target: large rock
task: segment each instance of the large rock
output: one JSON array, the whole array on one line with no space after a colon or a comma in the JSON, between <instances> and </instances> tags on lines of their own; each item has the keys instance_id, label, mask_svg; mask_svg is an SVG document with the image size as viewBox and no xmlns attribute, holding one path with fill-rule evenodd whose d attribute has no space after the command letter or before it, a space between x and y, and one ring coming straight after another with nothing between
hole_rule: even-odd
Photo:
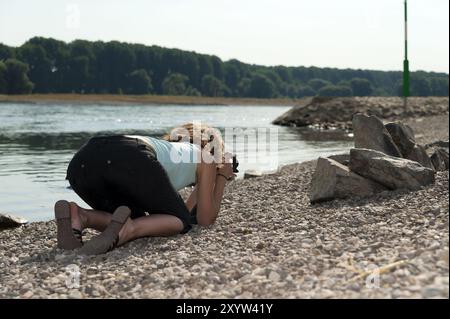
<instances>
[{"instance_id":1,"label":"large rock","mask_svg":"<svg viewBox=\"0 0 450 319\"><path fill-rule=\"evenodd\" d=\"M433 168L437 171L444 171L449 169L449 153L448 149L440 147L439 147L434 150L434 152L431 157L431 161L433 165Z\"/></svg>"},{"instance_id":2,"label":"large rock","mask_svg":"<svg viewBox=\"0 0 450 319\"><path fill-rule=\"evenodd\" d=\"M352 121L353 125L355 147L358 148L370 149L382 152L388 155L398 157L403 157L399 149L394 142L391 136L381 120L375 116L367 116L363 114L355 114Z\"/></svg>"},{"instance_id":3,"label":"large rock","mask_svg":"<svg viewBox=\"0 0 450 319\"><path fill-rule=\"evenodd\" d=\"M425 147L426 151L429 156L435 170L440 171L449 170L449 141L436 141L436 142L428 144Z\"/></svg>"},{"instance_id":4,"label":"large rock","mask_svg":"<svg viewBox=\"0 0 450 319\"><path fill-rule=\"evenodd\" d=\"M431 160L426 151L426 148L420 145L416 144L413 130L409 126L404 124L400 122L393 122L385 124L385 126L390 135L391 135L392 139L400 151L403 158L418 162L422 165L429 168L434 169Z\"/></svg>"},{"instance_id":5,"label":"large rock","mask_svg":"<svg viewBox=\"0 0 450 319\"><path fill-rule=\"evenodd\" d=\"M377 151L366 149L352 149L350 152L350 169L358 174L381 184L392 190L397 189L417 190L424 186L435 183L435 174L434 170L425 167L417 162L406 159L390 156Z\"/></svg>"},{"instance_id":6,"label":"large rock","mask_svg":"<svg viewBox=\"0 0 450 319\"><path fill-rule=\"evenodd\" d=\"M428 151L428 149L438 148L444 148L449 149L449 141L437 141L426 145L425 147Z\"/></svg>"},{"instance_id":7,"label":"large rock","mask_svg":"<svg viewBox=\"0 0 450 319\"><path fill-rule=\"evenodd\" d=\"M329 158L319 158L316 169L311 182L310 199L311 203L316 203L331 200L338 198L348 198L353 196L366 197L385 190L387 189L383 186L350 171L349 168Z\"/></svg>"},{"instance_id":8,"label":"large rock","mask_svg":"<svg viewBox=\"0 0 450 319\"><path fill-rule=\"evenodd\" d=\"M431 160L426 151L425 147L424 147L420 145L416 144L409 153L404 156L407 159L418 162L419 163L423 166L432 169L434 169L434 167Z\"/></svg>"},{"instance_id":9,"label":"large rock","mask_svg":"<svg viewBox=\"0 0 450 319\"><path fill-rule=\"evenodd\" d=\"M411 153L411 152L416 145L414 134L412 128L400 122L392 122L385 125L385 126L391 137L403 156L404 157Z\"/></svg>"},{"instance_id":10,"label":"large rock","mask_svg":"<svg viewBox=\"0 0 450 319\"><path fill-rule=\"evenodd\" d=\"M350 161L350 154L346 153L348 154L338 154L329 156L328 158L333 160L345 166L348 166Z\"/></svg>"},{"instance_id":11,"label":"large rock","mask_svg":"<svg viewBox=\"0 0 450 319\"><path fill-rule=\"evenodd\" d=\"M7 214L1 213L0 214L0 230L11 228L19 227L28 222L25 219Z\"/></svg>"}]
</instances>

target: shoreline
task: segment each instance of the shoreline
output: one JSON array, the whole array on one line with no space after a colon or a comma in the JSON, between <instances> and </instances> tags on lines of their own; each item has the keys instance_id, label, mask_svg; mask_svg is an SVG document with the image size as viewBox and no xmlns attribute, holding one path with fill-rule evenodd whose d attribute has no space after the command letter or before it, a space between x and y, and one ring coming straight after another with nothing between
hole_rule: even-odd
<instances>
[{"instance_id":1,"label":"shoreline","mask_svg":"<svg viewBox=\"0 0 450 319\"><path fill-rule=\"evenodd\" d=\"M58 104L63 104L72 105L70 104L101 105L147 105L151 106L156 105L197 105L226 106L293 106L299 103L300 99L268 99L246 98L205 97L177 96L151 95L125 95L103 94L31 94L27 95L0 95L0 105L4 103L43 104L41 103Z\"/></svg>"},{"instance_id":2,"label":"shoreline","mask_svg":"<svg viewBox=\"0 0 450 319\"><path fill-rule=\"evenodd\" d=\"M0 270L0 297L5 298L323 298L331 299L378 298L448 298L449 294L449 200L449 171L438 172L435 184L414 192L394 191L381 193L368 198L354 198L311 205L308 196L312 175L315 169L315 160L296 164L285 165L275 174L231 182L225 190L222 209L215 225L208 227L194 226L188 234L165 238L142 238L122 246L107 254L88 257L56 249L56 226L54 221L31 223L19 228L0 232L0 259L4 263ZM407 122L418 134L420 143L429 143L449 136L448 117L442 116ZM363 278L357 279L361 271L374 270L373 266L388 270L380 271L379 286L369 288ZM79 267L80 288L67 289L66 284L68 264ZM87 230L86 240L96 233Z\"/></svg>"}]
</instances>

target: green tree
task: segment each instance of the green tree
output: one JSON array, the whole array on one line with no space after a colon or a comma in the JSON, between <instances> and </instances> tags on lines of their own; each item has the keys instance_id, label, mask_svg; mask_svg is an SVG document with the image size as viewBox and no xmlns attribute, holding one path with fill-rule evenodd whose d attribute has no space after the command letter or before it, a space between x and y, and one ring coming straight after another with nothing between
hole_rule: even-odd
<instances>
[{"instance_id":1,"label":"green tree","mask_svg":"<svg viewBox=\"0 0 450 319\"><path fill-rule=\"evenodd\" d=\"M220 58L216 57L217 56L213 56L209 59L211 59L211 63L213 70L213 75L217 78L221 80L225 79L224 78L224 67L223 63Z\"/></svg>"},{"instance_id":2,"label":"green tree","mask_svg":"<svg viewBox=\"0 0 450 319\"><path fill-rule=\"evenodd\" d=\"M146 70L142 69L140 69L132 72L128 74L127 79L128 77L128 85L126 91L125 89L125 93L130 94L147 94L151 92L152 90L152 84L151 79Z\"/></svg>"},{"instance_id":3,"label":"green tree","mask_svg":"<svg viewBox=\"0 0 450 319\"><path fill-rule=\"evenodd\" d=\"M3 60L4 60L15 57L14 56L14 52L13 48L10 47L0 43L0 61Z\"/></svg>"},{"instance_id":4,"label":"green tree","mask_svg":"<svg viewBox=\"0 0 450 319\"><path fill-rule=\"evenodd\" d=\"M192 92L204 90L202 79L207 75L212 76L223 83L220 93L210 88L207 94L244 97L311 96L323 89L322 94L337 94L337 89L324 88L330 86L347 87L338 93L348 95L351 90L353 95L381 95L385 96L396 95L402 80L402 72L394 72L308 67L288 67L280 66L270 67L246 64L237 60L223 61L217 57L174 49L126 43L78 40L68 43L49 38L34 37L21 46L16 48L0 44L0 61L14 58L27 64L29 68L28 78L35 84L33 92L46 93L82 92L93 93L113 93L129 91L130 75L137 70L144 70L151 79L154 94L166 94L162 84L177 94L187 94L187 88L192 87ZM448 96L448 74L431 72L413 72L411 76L412 95L431 95ZM145 86L145 77L141 71L140 75L136 74L131 77ZM167 77L172 74L183 74L185 81L175 78L167 83Z\"/></svg>"},{"instance_id":5,"label":"green tree","mask_svg":"<svg viewBox=\"0 0 450 319\"><path fill-rule=\"evenodd\" d=\"M7 88L7 94L30 94L33 88L33 83L29 79L27 75L28 70L28 66L24 63L15 59L9 59L5 61L6 71L6 82L8 83Z\"/></svg>"},{"instance_id":6,"label":"green tree","mask_svg":"<svg viewBox=\"0 0 450 319\"><path fill-rule=\"evenodd\" d=\"M120 88L122 90L126 87L127 75L135 69L135 55L130 45L115 41L106 43L104 46L101 46L97 60L98 64L99 79L101 87L107 90L107 92L114 93L118 92Z\"/></svg>"},{"instance_id":7,"label":"green tree","mask_svg":"<svg viewBox=\"0 0 450 319\"><path fill-rule=\"evenodd\" d=\"M238 96L246 97L249 96L250 87L251 85L251 81L249 78L245 77L246 78L241 79L239 83L237 88Z\"/></svg>"},{"instance_id":8,"label":"green tree","mask_svg":"<svg viewBox=\"0 0 450 319\"><path fill-rule=\"evenodd\" d=\"M308 81L307 85L313 89L313 90L317 92L318 91L324 87L325 87L332 84L331 82L321 79L319 79L315 78Z\"/></svg>"},{"instance_id":9,"label":"green tree","mask_svg":"<svg viewBox=\"0 0 450 319\"><path fill-rule=\"evenodd\" d=\"M264 98L271 98L275 96L277 92L276 93L276 88L273 82L266 76L262 74L258 74L253 75L251 79L249 88L247 93L249 97Z\"/></svg>"},{"instance_id":10,"label":"green tree","mask_svg":"<svg viewBox=\"0 0 450 319\"><path fill-rule=\"evenodd\" d=\"M286 96L291 97L289 98L294 98L298 97L298 89L297 85L291 84L286 84Z\"/></svg>"},{"instance_id":11,"label":"green tree","mask_svg":"<svg viewBox=\"0 0 450 319\"><path fill-rule=\"evenodd\" d=\"M344 86L331 85L327 85L318 91L317 94L318 96L327 97L347 97L352 96L352 92L351 88Z\"/></svg>"},{"instance_id":12,"label":"green tree","mask_svg":"<svg viewBox=\"0 0 450 319\"><path fill-rule=\"evenodd\" d=\"M202 78L201 87L201 91L204 96L208 96L215 97L224 96L227 91L227 89L224 83L217 78L211 75L206 75Z\"/></svg>"},{"instance_id":13,"label":"green tree","mask_svg":"<svg viewBox=\"0 0 450 319\"><path fill-rule=\"evenodd\" d=\"M372 95L373 91L373 88L371 83L369 80L361 78L353 78L350 82L350 86L352 89L354 97L355 96L368 96Z\"/></svg>"},{"instance_id":14,"label":"green tree","mask_svg":"<svg viewBox=\"0 0 450 319\"><path fill-rule=\"evenodd\" d=\"M449 96L449 79L447 78L441 77L443 78L436 77L434 77L430 79L430 83L432 92L432 95L437 96Z\"/></svg>"},{"instance_id":15,"label":"green tree","mask_svg":"<svg viewBox=\"0 0 450 319\"><path fill-rule=\"evenodd\" d=\"M316 91L315 91L309 86L300 86L298 89L297 97L301 98L306 97L312 97L316 95Z\"/></svg>"},{"instance_id":16,"label":"green tree","mask_svg":"<svg viewBox=\"0 0 450 319\"><path fill-rule=\"evenodd\" d=\"M0 60L0 94L6 94L8 89L7 86L8 82L7 81L7 68L4 62Z\"/></svg>"},{"instance_id":17,"label":"green tree","mask_svg":"<svg viewBox=\"0 0 450 319\"><path fill-rule=\"evenodd\" d=\"M430 83L430 81L422 75L416 74L412 76L411 77L411 84L410 82L411 88L411 95L414 96L426 97L432 95L432 91Z\"/></svg>"},{"instance_id":18,"label":"green tree","mask_svg":"<svg viewBox=\"0 0 450 319\"><path fill-rule=\"evenodd\" d=\"M187 96L201 96L200 90L199 92L196 88L195 88L191 86L189 86L186 90L184 94Z\"/></svg>"},{"instance_id":19,"label":"green tree","mask_svg":"<svg viewBox=\"0 0 450 319\"><path fill-rule=\"evenodd\" d=\"M19 48L17 52L17 56L19 60L27 64L29 68L29 77L32 82L35 83L34 92L39 93L48 93L56 91L55 83L53 77L56 70L52 61L47 55L46 49L40 44L35 44L28 42Z\"/></svg>"},{"instance_id":20,"label":"green tree","mask_svg":"<svg viewBox=\"0 0 450 319\"><path fill-rule=\"evenodd\" d=\"M176 73L172 73L167 76L164 80L162 85L163 91L164 94L169 95L184 95L186 91L186 87L188 80L189 80L187 76L182 74Z\"/></svg>"}]
</instances>

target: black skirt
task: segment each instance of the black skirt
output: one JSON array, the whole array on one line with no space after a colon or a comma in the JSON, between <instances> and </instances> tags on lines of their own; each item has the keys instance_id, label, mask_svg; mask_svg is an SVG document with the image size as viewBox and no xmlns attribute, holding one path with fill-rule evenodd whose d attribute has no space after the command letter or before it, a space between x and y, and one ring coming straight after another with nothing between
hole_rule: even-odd
<instances>
[{"instance_id":1,"label":"black skirt","mask_svg":"<svg viewBox=\"0 0 450 319\"><path fill-rule=\"evenodd\" d=\"M191 219L190 214L183 200L179 194L173 187L166 172L158 160L152 147L140 139L119 135L116 136L101 136L92 138L75 154L68 167L66 177L75 193L94 209L113 213L117 207L124 205L131 209L131 218L136 218L152 214L169 214L177 217L184 223L183 234L191 229Z\"/></svg>"}]
</instances>

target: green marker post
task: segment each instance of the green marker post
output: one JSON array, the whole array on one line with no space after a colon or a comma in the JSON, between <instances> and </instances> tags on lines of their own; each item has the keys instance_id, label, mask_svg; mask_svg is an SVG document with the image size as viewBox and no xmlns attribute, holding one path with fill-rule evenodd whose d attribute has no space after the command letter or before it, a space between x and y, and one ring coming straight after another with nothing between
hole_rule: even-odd
<instances>
[{"instance_id":1,"label":"green marker post","mask_svg":"<svg viewBox=\"0 0 450 319\"><path fill-rule=\"evenodd\" d=\"M409 69L408 50L408 11L407 0L405 0L404 3L404 7L405 27L404 25L405 31L405 57L403 65L403 92L405 111L407 110L407 100L410 95L410 73Z\"/></svg>"}]
</instances>

